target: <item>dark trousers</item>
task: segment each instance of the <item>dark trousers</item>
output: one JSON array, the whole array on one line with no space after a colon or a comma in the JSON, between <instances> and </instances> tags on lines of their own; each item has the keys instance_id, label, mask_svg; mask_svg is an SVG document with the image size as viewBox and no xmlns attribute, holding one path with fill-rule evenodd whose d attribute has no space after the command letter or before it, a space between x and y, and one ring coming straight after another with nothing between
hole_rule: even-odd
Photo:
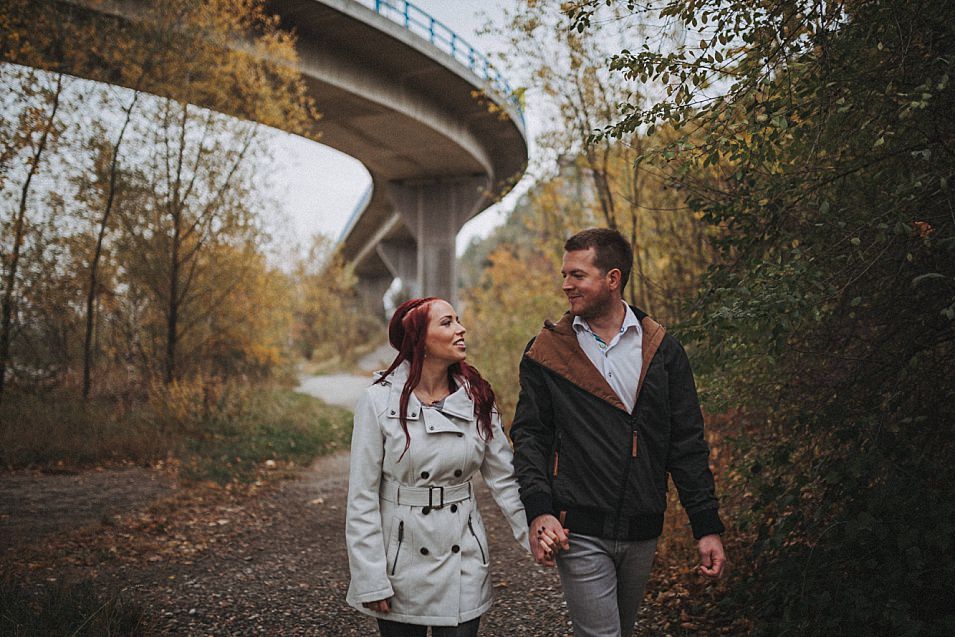
<instances>
[{"instance_id":1,"label":"dark trousers","mask_svg":"<svg viewBox=\"0 0 955 637\"><path fill-rule=\"evenodd\" d=\"M396 622L388 620L378 619L379 630L382 637L426 637L428 626ZM431 637L477 637L479 628L480 617L474 619L456 626L431 626Z\"/></svg>"}]
</instances>

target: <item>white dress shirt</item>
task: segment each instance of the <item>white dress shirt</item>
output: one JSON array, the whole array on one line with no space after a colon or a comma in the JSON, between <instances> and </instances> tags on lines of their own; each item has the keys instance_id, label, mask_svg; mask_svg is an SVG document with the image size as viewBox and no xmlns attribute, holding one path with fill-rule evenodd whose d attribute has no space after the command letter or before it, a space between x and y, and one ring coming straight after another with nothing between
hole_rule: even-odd
<instances>
[{"instance_id":1,"label":"white dress shirt","mask_svg":"<svg viewBox=\"0 0 955 637\"><path fill-rule=\"evenodd\" d=\"M587 321L578 316L574 317L573 326L580 346L597 369L610 385L631 414L635 406L637 387L642 369L642 327L630 307L624 303L626 311L624 320L618 332L608 344L592 331Z\"/></svg>"}]
</instances>

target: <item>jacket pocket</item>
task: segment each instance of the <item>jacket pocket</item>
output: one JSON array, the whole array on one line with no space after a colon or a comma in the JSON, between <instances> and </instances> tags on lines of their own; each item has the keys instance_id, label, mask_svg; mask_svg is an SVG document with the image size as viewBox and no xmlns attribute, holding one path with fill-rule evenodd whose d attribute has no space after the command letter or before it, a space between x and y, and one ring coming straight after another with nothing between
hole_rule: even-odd
<instances>
[{"instance_id":1,"label":"jacket pocket","mask_svg":"<svg viewBox=\"0 0 955 637\"><path fill-rule=\"evenodd\" d=\"M390 572L391 576L395 574L399 556L400 556L403 542L404 540L404 524L403 520L399 520L398 522L396 547L394 553L391 565Z\"/></svg>"},{"instance_id":2,"label":"jacket pocket","mask_svg":"<svg viewBox=\"0 0 955 637\"><path fill-rule=\"evenodd\" d=\"M473 527L472 520L471 516L469 515L467 524L470 532L475 541L476 542L482 557L482 564L487 565L487 555L484 548Z\"/></svg>"}]
</instances>

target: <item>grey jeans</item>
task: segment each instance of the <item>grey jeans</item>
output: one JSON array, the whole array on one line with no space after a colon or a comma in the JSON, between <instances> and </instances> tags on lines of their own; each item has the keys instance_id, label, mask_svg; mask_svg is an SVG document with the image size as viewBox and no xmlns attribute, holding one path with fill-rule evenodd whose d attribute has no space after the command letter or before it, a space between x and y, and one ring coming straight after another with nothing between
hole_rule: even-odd
<instances>
[{"instance_id":1,"label":"grey jeans","mask_svg":"<svg viewBox=\"0 0 955 637\"><path fill-rule=\"evenodd\" d=\"M628 637L633 633L634 624L653 562L657 543L656 539L641 541L611 540L569 533L570 549L558 553L556 560L565 597L576 637Z\"/></svg>"}]
</instances>

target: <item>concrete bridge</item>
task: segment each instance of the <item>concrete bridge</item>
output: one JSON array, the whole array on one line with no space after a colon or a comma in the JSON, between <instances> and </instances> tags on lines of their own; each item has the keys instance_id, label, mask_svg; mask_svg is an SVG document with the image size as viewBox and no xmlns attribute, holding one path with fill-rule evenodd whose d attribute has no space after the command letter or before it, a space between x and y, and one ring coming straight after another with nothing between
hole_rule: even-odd
<instances>
[{"instance_id":1,"label":"concrete bridge","mask_svg":"<svg viewBox=\"0 0 955 637\"><path fill-rule=\"evenodd\" d=\"M371 174L372 188L363 206L353 212L340 238L345 257L354 265L362 295L371 308L383 310L383 295L397 276L415 293L457 299L455 237L463 224L507 192L522 172L528 156L522 115L507 86L482 55L442 24L405 0L268 0L268 10L280 17L282 27L296 32L301 72L323 118L317 125L324 143L361 161ZM65 0L72 6L133 20L142 15L141 8L154 0Z\"/></svg>"},{"instance_id":2,"label":"concrete bridge","mask_svg":"<svg viewBox=\"0 0 955 637\"><path fill-rule=\"evenodd\" d=\"M302 70L323 115L321 141L360 160L371 173L373 185L366 207L357 209L340 236L345 255L355 266L363 296L376 308L396 276L419 294L456 299L455 237L463 224L507 192L523 171L528 156L522 112L509 97L509 89L480 54L442 25L404 0L275 0L269 4L282 18L282 25L296 29Z\"/></svg>"}]
</instances>

